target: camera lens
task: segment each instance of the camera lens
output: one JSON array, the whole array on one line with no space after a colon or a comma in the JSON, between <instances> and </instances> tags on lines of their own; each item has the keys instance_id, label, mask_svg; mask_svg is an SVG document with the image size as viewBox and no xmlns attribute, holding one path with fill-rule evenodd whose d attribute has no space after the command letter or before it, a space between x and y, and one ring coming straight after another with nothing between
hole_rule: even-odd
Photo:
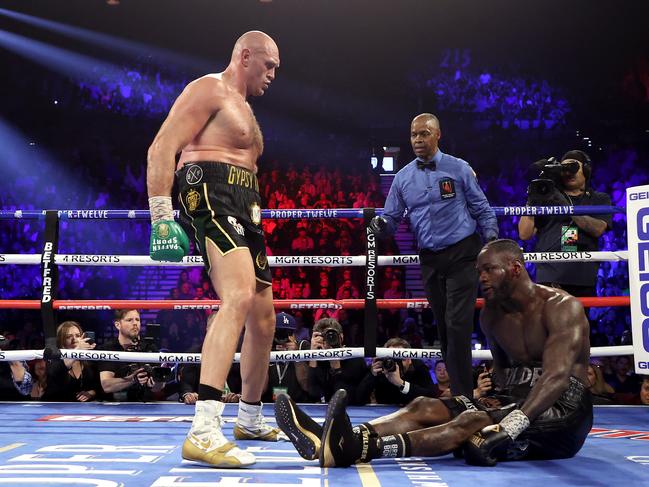
<instances>
[{"instance_id":1,"label":"camera lens","mask_svg":"<svg viewBox=\"0 0 649 487\"><path fill-rule=\"evenodd\" d=\"M393 372L396 370L397 366L396 361L390 358L386 358L381 360L383 369L387 372Z\"/></svg>"},{"instance_id":2,"label":"camera lens","mask_svg":"<svg viewBox=\"0 0 649 487\"><path fill-rule=\"evenodd\" d=\"M340 336L338 332L333 329L329 329L324 332L324 338L327 344L333 348L336 348L340 346Z\"/></svg>"}]
</instances>

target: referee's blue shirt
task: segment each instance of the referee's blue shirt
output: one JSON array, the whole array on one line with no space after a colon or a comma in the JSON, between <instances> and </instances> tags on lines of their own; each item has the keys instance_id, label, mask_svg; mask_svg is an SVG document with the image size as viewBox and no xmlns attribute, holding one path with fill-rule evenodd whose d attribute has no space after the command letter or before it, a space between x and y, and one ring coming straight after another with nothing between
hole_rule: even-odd
<instances>
[{"instance_id":1,"label":"referee's blue shirt","mask_svg":"<svg viewBox=\"0 0 649 487\"><path fill-rule=\"evenodd\" d=\"M435 169L417 167L417 159L413 160L399 171L395 176L385 203L383 217L387 220L390 233L394 233L406 210L416 237L419 249L441 250L473 234L479 224L484 240L498 237L497 219L494 212L477 182L474 172L466 161L444 153L438 149L432 160L435 164Z\"/></svg>"}]
</instances>

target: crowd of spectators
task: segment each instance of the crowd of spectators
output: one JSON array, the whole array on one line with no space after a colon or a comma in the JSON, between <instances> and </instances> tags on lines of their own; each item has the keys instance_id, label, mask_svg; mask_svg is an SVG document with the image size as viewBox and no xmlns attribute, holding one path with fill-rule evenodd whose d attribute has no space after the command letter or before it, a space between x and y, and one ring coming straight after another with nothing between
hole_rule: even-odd
<instances>
[{"instance_id":1,"label":"crowd of spectators","mask_svg":"<svg viewBox=\"0 0 649 487\"><path fill-rule=\"evenodd\" d=\"M492 73L485 70L478 74L468 69L459 69L455 70L438 70L425 81L423 90L432 92L438 110L448 112L472 113L479 120L507 128L515 128L523 130L538 129L550 129L566 124L566 117L571 110L569 102L564 95L545 80L529 79L517 76L504 76L496 72Z\"/></svg>"}]
</instances>

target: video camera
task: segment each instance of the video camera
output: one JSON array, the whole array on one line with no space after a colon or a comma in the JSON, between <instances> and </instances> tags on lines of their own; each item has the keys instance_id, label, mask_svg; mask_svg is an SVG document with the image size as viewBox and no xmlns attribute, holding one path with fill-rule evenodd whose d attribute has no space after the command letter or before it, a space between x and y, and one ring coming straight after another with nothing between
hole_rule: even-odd
<instances>
[{"instance_id":1,"label":"video camera","mask_svg":"<svg viewBox=\"0 0 649 487\"><path fill-rule=\"evenodd\" d=\"M541 203L550 202L555 199L556 193L561 191L562 180L562 174L568 174L573 175L577 173L580 167L578 162L570 162L562 164L553 157L546 159L542 159L532 164L530 171L533 174L539 174L530 183L528 187L528 197L531 202L536 202Z\"/></svg>"}]
</instances>

